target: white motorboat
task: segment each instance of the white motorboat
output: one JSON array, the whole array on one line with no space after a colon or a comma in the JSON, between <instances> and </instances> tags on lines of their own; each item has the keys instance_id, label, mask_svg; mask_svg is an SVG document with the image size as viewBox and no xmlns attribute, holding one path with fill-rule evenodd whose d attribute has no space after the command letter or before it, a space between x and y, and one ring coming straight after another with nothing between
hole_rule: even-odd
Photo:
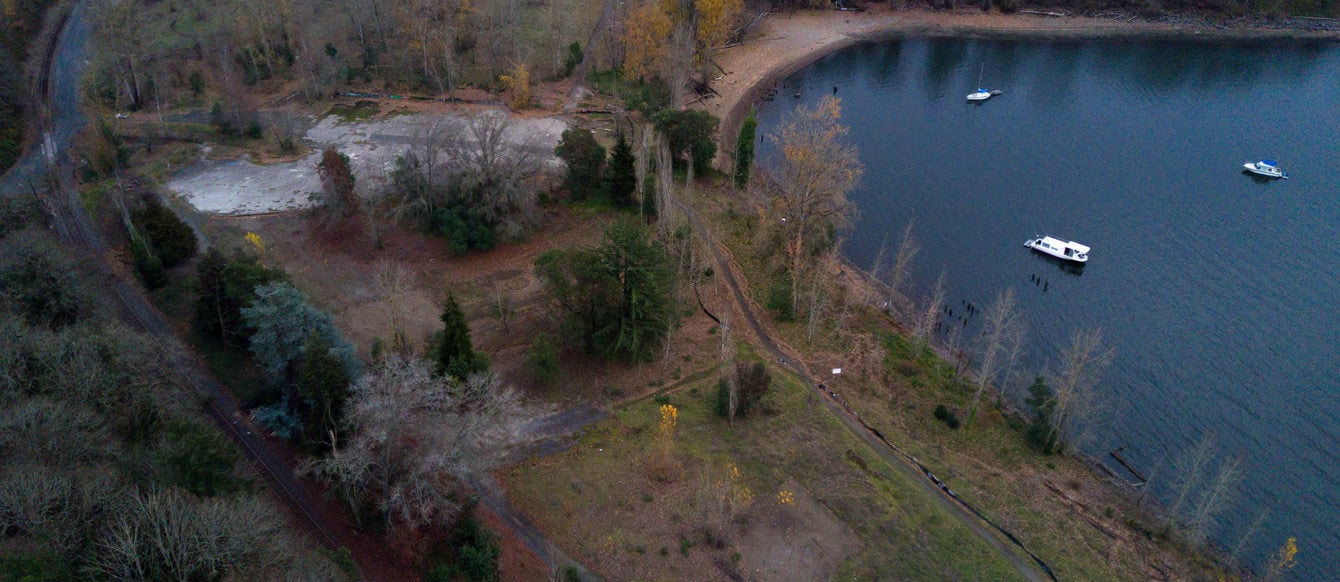
<instances>
[{"instance_id":1,"label":"white motorboat","mask_svg":"<svg viewBox=\"0 0 1340 582\"><path fill-rule=\"evenodd\" d=\"M1271 160L1263 160L1256 162L1249 162L1244 164L1244 168L1250 173L1273 178L1282 178L1286 179L1289 177L1279 168L1277 163Z\"/></svg>"},{"instance_id":2,"label":"white motorboat","mask_svg":"<svg viewBox=\"0 0 1340 582\"><path fill-rule=\"evenodd\" d=\"M1082 263L1087 263L1090 247L1075 242L1061 239L1048 235L1031 237L1023 245L1034 250L1060 259Z\"/></svg>"}]
</instances>

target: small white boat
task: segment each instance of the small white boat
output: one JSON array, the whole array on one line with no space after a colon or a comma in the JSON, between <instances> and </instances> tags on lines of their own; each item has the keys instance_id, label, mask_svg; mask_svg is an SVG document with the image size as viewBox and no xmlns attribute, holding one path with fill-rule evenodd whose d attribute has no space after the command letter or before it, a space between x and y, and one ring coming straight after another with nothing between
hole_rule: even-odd
<instances>
[{"instance_id":1,"label":"small white boat","mask_svg":"<svg viewBox=\"0 0 1340 582\"><path fill-rule=\"evenodd\" d=\"M982 101L987 99L999 92L993 92L984 88L980 88L975 92L971 93L966 96L967 101Z\"/></svg>"},{"instance_id":2,"label":"small white boat","mask_svg":"<svg viewBox=\"0 0 1340 582\"><path fill-rule=\"evenodd\" d=\"M1045 254L1061 259L1082 263L1086 263L1088 259L1089 247L1073 241L1069 241L1047 235L1043 236L1036 236L1026 241L1024 246Z\"/></svg>"},{"instance_id":3,"label":"small white boat","mask_svg":"<svg viewBox=\"0 0 1340 582\"><path fill-rule=\"evenodd\" d=\"M981 70L979 70L978 89L974 92L967 95L966 99L969 101L983 101L988 99L993 96L1001 94L1001 91L997 90L989 90L981 86L982 73L984 72L984 64Z\"/></svg>"},{"instance_id":4,"label":"small white boat","mask_svg":"<svg viewBox=\"0 0 1340 582\"><path fill-rule=\"evenodd\" d=\"M1256 162L1250 162L1243 164L1246 171L1259 175L1274 178L1282 178L1286 179L1289 177L1279 168L1277 163L1271 160L1263 160Z\"/></svg>"}]
</instances>

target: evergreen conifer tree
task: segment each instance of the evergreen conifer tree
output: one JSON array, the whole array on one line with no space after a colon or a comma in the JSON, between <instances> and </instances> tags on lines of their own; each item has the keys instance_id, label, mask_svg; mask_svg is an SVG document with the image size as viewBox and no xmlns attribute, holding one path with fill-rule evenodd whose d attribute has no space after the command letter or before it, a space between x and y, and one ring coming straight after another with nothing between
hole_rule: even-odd
<instances>
[{"instance_id":1,"label":"evergreen conifer tree","mask_svg":"<svg viewBox=\"0 0 1340 582\"><path fill-rule=\"evenodd\" d=\"M754 146L757 123L753 110L751 110L742 125L737 139L736 148L734 181L736 186L742 188L746 186L749 179L754 153Z\"/></svg>"},{"instance_id":2,"label":"evergreen conifer tree","mask_svg":"<svg viewBox=\"0 0 1340 582\"><path fill-rule=\"evenodd\" d=\"M620 133L611 154L605 173L606 188L611 201L615 204L622 207L630 207L634 204L633 195L637 187L636 168L635 170L636 159L633 152L624 135Z\"/></svg>"},{"instance_id":3,"label":"evergreen conifer tree","mask_svg":"<svg viewBox=\"0 0 1340 582\"><path fill-rule=\"evenodd\" d=\"M303 350L297 387L303 401L310 404L310 408L304 411L304 428L308 442L327 442L329 432L335 430L338 420L342 417L343 409L351 379L348 368L332 350L332 343L319 333L311 333L308 338Z\"/></svg>"},{"instance_id":4,"label":"evergreen conifer tree","mask_svg":"<svg viewBox=\"0 0 1340 582\"><path fill-rule=\"evenodd\" d=\"M481 354L476 354L473 349L468 325L461 307L452 294L448 294L443 313L440 318L444 326L437 348L436 358L437 372L462 379L472 373L482 371L487 368L487 363Z\"/></svg>"}]
</instances>

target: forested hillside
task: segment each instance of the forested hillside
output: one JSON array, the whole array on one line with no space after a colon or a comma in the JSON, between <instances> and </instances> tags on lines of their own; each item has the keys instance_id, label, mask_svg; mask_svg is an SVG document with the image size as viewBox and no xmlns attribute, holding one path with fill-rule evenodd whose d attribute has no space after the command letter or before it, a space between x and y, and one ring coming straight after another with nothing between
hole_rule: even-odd
<instances>
[{"instance_id":1,"label":"forested hillside","mask_svg":"<svg viewBox=\"0 0 1340 582\"><path fill-rule=\"evenodd\" d=\"M122 326L99 293L97 284L40 223L38 202L25 198L0 199L0 580L145 579L341 579L344 574L292 532L283 512L240 470L237 449L199 412L202 395L170 364L175 346Z\"/></svg>"},{"instance_id":2,"label":"forested hillside","mask_svg":"<svg viewBox=\"0 0 1340 582\"><path fill-rule=\"evenodd\" d=\"M23 81L21 64L28 52L28 44L40 31L44 15L48 7L54 4L55 0L0 0L0 174L8 169L16 160L22 145L24 107L29 94Z\"/></svg>"}]
</instances>

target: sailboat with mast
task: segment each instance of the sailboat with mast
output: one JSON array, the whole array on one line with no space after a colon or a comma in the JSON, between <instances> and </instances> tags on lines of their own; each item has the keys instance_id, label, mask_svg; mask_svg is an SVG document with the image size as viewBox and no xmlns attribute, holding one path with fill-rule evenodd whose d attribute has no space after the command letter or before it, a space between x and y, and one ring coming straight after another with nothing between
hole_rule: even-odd
<instances>
[{"instance_id":1,"label":"sailboat with mast","mask_svg":"<svg viewBox=\"0 0 1340 582\"><path fill-rule=\"evenodd\" d=\"M966 99L969 101L984 101L995 95L998 95L1002 92L998 90L988 90L982 86L982 75L984 72L984 63L979 71L979 76L977 85L978 89L974 92L967 95Z\"/></svg>"}]
</instances>

